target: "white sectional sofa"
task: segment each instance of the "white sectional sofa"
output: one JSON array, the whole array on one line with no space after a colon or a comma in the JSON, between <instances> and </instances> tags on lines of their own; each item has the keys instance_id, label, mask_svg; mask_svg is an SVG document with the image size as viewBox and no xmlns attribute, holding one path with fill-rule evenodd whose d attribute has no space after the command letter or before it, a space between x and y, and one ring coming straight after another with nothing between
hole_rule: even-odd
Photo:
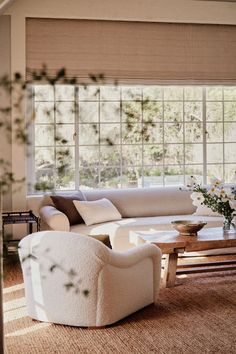
<instances>
[{"instance_id":1,"label":"white sectional sofa","mask_svg":"<svg viewBox=\"0 0 236 354\"><path fill-rule=\"evenodd\" d=\"M28 206L41 216L43 223L43 229L51 229L65 231L71 231L77 233L94 235L101 234L108 234L110 237L110 241L113 249L117 251L123 251L128 249L134 247L134 244L130 243L129 236L130 231L141 230L165 230L172 229L171 225L171 221L179 219L203 220L207 222L206 227L213 227L222 226L222 217L216 216L208 216L194 215L196 209L192 204L189 191L182 191L177 187L158 187L156 188L140 188L113 190L108 189L104 190L83 190L84 194L89 201L105 198L109 199L116 207L123 218L120 220L86 226L84 223L70 226L67 216L56 209L49 196L40 197L34 196L28 197Z\"/></svg>"}]
</instances>

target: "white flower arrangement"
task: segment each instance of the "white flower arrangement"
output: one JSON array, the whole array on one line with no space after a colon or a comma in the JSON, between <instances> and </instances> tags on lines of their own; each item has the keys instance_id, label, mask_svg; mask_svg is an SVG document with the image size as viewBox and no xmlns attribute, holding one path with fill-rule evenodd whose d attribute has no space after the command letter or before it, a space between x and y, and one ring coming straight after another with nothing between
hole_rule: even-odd
<instances>
[{"instance_id":1,"label":"white flower arrangement","mask_svg":"<svg viewBox=\"0 0 236 354\"><path fill-rule=\"evenodd\" d=\"M224 228L229 230L230 226L236 227L232 221L236 213L236 191L235 187L229 187L225 186L223 181L218 179L211 180L211 185L208 190L208 188L203 187L199 184L194 176L191 176L187 184L188 189L193 191L191 197L194 206L204 205L208 207L213 211L223 215L224 219Z\"/></svg>"}]
</instances>

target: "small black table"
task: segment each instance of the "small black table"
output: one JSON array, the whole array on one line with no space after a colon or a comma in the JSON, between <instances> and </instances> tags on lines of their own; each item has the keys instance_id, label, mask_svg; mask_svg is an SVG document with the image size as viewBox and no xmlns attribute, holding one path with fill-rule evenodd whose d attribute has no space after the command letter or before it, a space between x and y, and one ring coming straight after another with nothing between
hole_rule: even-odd
<instances>
[{"instance_id":1,"label":"small black table","mask_svg":"<svg viewBox=\"0 0 236 354\"><path fill-rule=\"evenodd\" d=\"M36 224L36 230L40 232L40 218L35 215L32 210L28 210L30 211L10 212L3 212L2 215L2 228L3 238L4 250L8 255L8 247L10 244L14 244L17 246L19 240L7 239L5 237L4 233L5 229L5 225L16 224L21 224L25 223L28 224L28 232L30 235L33 231L33 224Z\"/></svg>"}]
</instances>

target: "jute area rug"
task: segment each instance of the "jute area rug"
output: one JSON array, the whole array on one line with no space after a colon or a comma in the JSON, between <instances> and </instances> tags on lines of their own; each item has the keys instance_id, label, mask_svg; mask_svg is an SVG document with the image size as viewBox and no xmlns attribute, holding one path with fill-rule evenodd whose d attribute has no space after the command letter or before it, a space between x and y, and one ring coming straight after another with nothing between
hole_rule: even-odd
<instances>
[{"instance_id":1,"label":"jute area rug","mask_svg":"<svg viewBox=\"0 0 236 354\"><path fill-rule=\"evenodd\" d=\"M38 322L27 317L21 271L19 265L6 266L4 297L5 323L5 337L6 353L22 354L55 353L71 354L76 353L143 353L174 354L183 353L195 354L210 353L236 353L236 271L198 274L178 278L176 287L169 289L161 289L159 304L156 308L153 304L111 326L104 329L92 329L71 327Z\"/></svg>"}]
</instances>

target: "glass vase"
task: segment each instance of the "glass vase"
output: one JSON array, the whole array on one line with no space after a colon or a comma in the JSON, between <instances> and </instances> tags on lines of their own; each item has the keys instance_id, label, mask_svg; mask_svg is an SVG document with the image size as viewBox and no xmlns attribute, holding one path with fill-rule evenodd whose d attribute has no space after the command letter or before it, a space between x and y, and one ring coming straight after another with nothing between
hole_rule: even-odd
<instances>
[{"instance_id":1,"label":"glass vase","mask_svg":"<svg viewBox=\"0 0 236 354\"><path fill-rule=\"evenodd\" d=\"M236 232L236 227L234 222L233 221L234 218L231 216L224 216L223 214L223 228L224 232Z\"/></svg>"}]
</instances>

